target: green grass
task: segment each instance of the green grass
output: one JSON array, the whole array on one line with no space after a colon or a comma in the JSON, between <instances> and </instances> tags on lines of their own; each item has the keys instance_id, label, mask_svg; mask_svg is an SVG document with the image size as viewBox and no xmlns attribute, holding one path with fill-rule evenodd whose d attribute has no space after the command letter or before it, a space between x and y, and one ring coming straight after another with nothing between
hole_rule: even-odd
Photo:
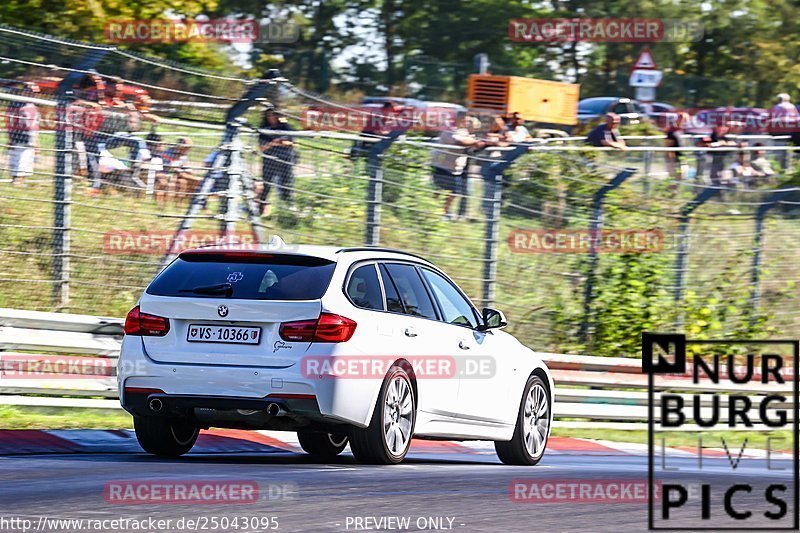
<instances>
[{"instance_id":1,"label":"green grass","mask_svg":"<svg viewBox=\"0 0 800 533\"><path fill-rule=\"evenodd\" d=\"M132 416L122 410L56 408L5 406L0 406L0 429L124 429L133 427Z\"/></svg>"}]
</instances>

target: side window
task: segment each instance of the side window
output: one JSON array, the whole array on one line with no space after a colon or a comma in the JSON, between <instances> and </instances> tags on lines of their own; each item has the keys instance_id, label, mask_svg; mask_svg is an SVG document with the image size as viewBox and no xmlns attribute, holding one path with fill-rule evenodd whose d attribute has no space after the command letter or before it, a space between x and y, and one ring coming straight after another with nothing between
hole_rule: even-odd
<instances>
[{"instance_id":1,"label":"side window","mask_svg":"<svg viewBox=\"0 0 800 533\"><path fill-rule=\"evenodd\" d=\"M423 283L423 282L414 266L405 264L387 264L386 268L395 284L405 308L407 314L436 320L437 318L434 306Z\"/></svg>"},{"instance_id":2,"label":"side window","mask_svg":"<svg viewBox=\"0 0 800 533\"><path fill-rule=\"evenodd\" d=\"M381 264L380 269L386 295L386 307L387 311L398 313L405 313L405 310L393 281L387 271L385 265Z\"/></svg>"},{"instance_id":3,"label":"side window","mask_svg":"<svg viewBox=\"0 0 800 533\"><path fill-rule=\"evenodd\" d=\"M430 285L434 294L440 305L444 316L444 321L452 324L474 328L478 325L475 314L471 305L449 281L436 272L426 269L422 269L423 275Z\"/></svg>"},{"instance_id":4,"label":"side window","mask_svg":"<svg viewBox=\"0 0 800 533\"><path fill-rule=\"evenodd\" d=\"M629 109L628 105L624 103L618 103L613 107L613 112L617 114L626 114L631 112L631 109Z\"/></svg>"},{"instance_id":5,"label":"side window","mask_svg":"<svg viewBox=\"0 0 800 533\"><path fill-rule=\"evenodd\" d=\"M374 264L369 264L357 268L353 272L348 283L346 292L351 301L358 307L367 309L382 310L384 309L380 284Z\"/></svg>"}]
</instances>

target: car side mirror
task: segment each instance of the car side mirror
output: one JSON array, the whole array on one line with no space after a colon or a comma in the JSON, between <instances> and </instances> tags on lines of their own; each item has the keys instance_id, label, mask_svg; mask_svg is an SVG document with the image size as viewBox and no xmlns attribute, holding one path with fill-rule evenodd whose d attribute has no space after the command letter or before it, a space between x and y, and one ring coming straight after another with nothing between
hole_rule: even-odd
<instances>
[{"instance_id":1,"label":"car side mirror","mask_svg":"<svg viewBox=\"0 0 800 533\"><path fill-rule=\"evenodd\" d=\"M502 311L489 308L484 308L483 310L484 330L503 328L508 325L507 319Z\"/></svg>"}]
</instances>

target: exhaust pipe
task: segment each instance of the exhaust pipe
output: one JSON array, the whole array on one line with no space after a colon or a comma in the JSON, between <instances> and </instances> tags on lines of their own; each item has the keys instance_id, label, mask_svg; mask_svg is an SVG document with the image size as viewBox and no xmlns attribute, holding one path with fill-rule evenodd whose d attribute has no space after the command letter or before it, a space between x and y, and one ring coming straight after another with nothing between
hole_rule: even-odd
<instances>
[{"instance_id":1,"label":"exhaust pipe","mask_svg":"<svg viewBox=\"0 0 800 533\"><path fill-rule=\"evenodd\" d=\"M158 412L162 410L163 409L163 405L162 401L158 398L154 398L150 400L149 405L150 410L154 412Z\"/></svg>"},{"instance_id":2,"label":"exhaust pipe","mask_svg":"<svg viewBox=\"0 0 800 533\"><path fill-rule=\"evenodd\" d=\"M286 415L286 411L284 410L282 406L276 403L270 403L267 407L267 412L270 416L277 417Z\"/></svg>"}]
</instances>

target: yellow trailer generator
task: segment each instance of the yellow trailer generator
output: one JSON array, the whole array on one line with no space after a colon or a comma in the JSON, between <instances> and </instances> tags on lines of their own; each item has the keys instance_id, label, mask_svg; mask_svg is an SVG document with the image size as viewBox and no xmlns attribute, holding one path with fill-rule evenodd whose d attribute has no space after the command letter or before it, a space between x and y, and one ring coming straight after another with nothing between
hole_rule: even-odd
<instances>
[{"instance_id":1,"label":"yellow trailer generator","mask_svg":"<svg viewBox=\"0 0 800 533\"><path fill-rule=\"evenodd\" d=\"M468 79L467 105L470 110L480 115L519 112L526 122L533 123L540 127L558 127L565 130L577 124L577 113L580 85L522 77L473 74Z\"/></svg>"}]
</instances>

